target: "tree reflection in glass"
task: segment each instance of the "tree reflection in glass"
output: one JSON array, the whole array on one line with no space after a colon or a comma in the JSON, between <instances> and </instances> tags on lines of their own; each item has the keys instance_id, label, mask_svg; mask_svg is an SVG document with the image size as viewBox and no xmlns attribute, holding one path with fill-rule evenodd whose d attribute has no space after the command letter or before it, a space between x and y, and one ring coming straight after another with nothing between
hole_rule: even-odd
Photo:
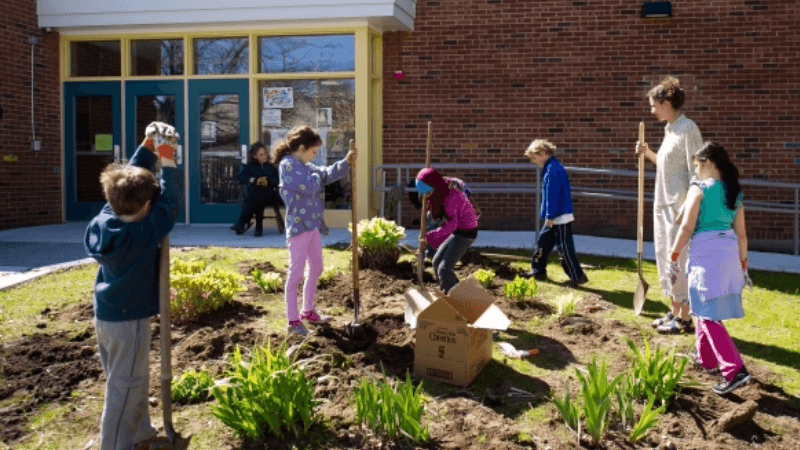
<instances>
[{"instance_id":1,"label":"tree reflection in glass","mask_svg":"<svg viewBox=\"0 0 800 450\"><path fill-rule=\"evenodd\" d=\"M215 95L201 95L199 99L200 111L201 189L201 199L202 203L234 204L239 202L240 189L237 177L240 166L239 153L239 96L235 94L217 94Z\"/></svg>"},{"instance_id":2,"label":"tree reflection in glass","mask_svg":"<svg viewBox=\"0 0 800 450\"><path fill-rule=\"evenodd\" d=\"M202 75L225 74L246 74L249 70L248 57L249 53L248 48L248 38L222 38L218 39L208 38L194 39L195 74Z\"/></svg>"},{"instance_id":3,"label":"tree reflection in glass","mask_svg":"<svg viewBox=\"0 0 800 450\"><path fill-rule=\"evenodd\" d=\"M319 36L260 37L260 73L328 72L347 71L355 71L355 40L353 35L327 35Z\"/></svg>"}]
</instances>

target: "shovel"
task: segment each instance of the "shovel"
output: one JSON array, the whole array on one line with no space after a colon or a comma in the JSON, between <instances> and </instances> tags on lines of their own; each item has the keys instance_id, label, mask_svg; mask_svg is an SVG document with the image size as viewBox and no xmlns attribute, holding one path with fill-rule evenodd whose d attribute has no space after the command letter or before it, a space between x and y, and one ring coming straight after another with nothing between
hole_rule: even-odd
<instances>
[{"instance_id":1,"label":"shovel","mask_svg":"<svg viewBox=\"0 0 800 450\"><path fill-rule=\"evenodd\" d=\"M421 240L426 234L427 210L426 212L428 195L426 193L421 199L422 205L421 210L419 239ZM423 287L424 255L426 249L419 245L418 254L418 266L417 270L418 284ZM425 168L430 167L432 135L432 122L428 121L428 128L426 152L426 161Z\"/></svg>"},{"instance_id":2,"label":"shovel","mask_svg":"<svg viewBox=\"0 0 800 450\"><path fill-rule=\"evenodd\" d=\"M358 244L356 186L356 173L354 164L350 164L351 186L352 235L351 239L352 257L353 289L354 317L353 321L346 324L346 332L352 339L359 340L364 340L366 336L363 328L359 321L360 304L359 281ZM356 150L354 140L350 140L349 147L350 151Z\"/></svg>"},{"instance_id":3,"label":"shovel","mask_svg":"<svg viewBox=\"0 0 800 450\"><path fill-rule=\"evenodd\" d=\"M633 303L634 313L638 316L641 312L646 299L646 295L649 287L644 278L642 270L643 238L643 220L644 198L644 176L645 152L641 152L639 156L638 173L638 195L637 218L637 253L638 267L639 283L634 296ZM645 142L644 130L645 124L640 121L639 128L639 143L642 144Z\"/></svg>"},{"instance_id":4,"label":"shovel","mask_svg":"<svg viewBox=\"0 0 800 450\"><path fill-rule=\"evenodd\" d=\"M162 409L165 432L173 450L187 450L192 435L185 438L175 432L172 421L171 396L171 382L172 378L171 367L171 340L170 317L170 282L169 275L170 271L169 242L169 236L162 239L158 252L159 262L159 292L160 314L160 339L161 379Z\"/></svg>"}]
</instances>

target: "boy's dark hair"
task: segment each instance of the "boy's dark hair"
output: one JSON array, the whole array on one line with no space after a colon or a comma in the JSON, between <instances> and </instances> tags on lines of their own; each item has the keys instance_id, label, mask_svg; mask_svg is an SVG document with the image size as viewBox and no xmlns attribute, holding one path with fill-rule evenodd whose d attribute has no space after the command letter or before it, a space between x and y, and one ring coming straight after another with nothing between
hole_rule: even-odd
<instances>
[{"instance_id":1,"label":"boy's dark hair","mask_svg":"<svg viewBox=\"0 0 800 450\"><path fill-rule=\"evenodd\" d=\"M266 145L259 141L258 141L250 145L249 154L249 162L258 162L256 158L256 154L257 154L259 150L264 149L269 156L269 150Z\"/></svg>"},{"instance_id":2,"label":"boy's dark hair","mask_svg":"<svg viewBox=\"0 0 800 450\"><path fill-rule=\"evenodd\" d=\"M308 126L297 126L287 133L284 139L278 142L275 148L274 163L277 166L283 158L289 154L297 150L302 144L306 149L322 143L321 138L317 132Z\"/></svg>"},{"instance_id":3,"label":"boy's dark hair","mask_svg":"<svg viewBox=\"0 0 800 450\"><path fill-rule=\"evenodd\" d=\"M739 182L739 171L733 162L731 162L727 152L721 144L712 141L704 144L703 148L694 155L694 159L702 162L711 161L718 169L725 186L725 194L726 206L731 210L736 210L736 201L741 191L741 186Z\"/></svg>"},{"instance_id":4,"label":"boy's dark hair","mask_svg":"<svg viewBox=\"0 0 800 450\"><path fill-rule=\"evenodd\" d=\"M140 211L147 201L151 200L151 205L155 203L161 191L159 182L151 172L140 167L130 165L110 164L101 172L100 181L104 196L113 211L117 216L124 215L133 215Z\"/></svg>"},{"instance_id":5,"label":"boy's dark hair","mask_svg":"<svg viewBox=\"0 0 800 450\"><path fill-rule=\"evenodd\" d=\"M673 109L677 110L682 107L685 99L685 95L683 89L680 89L679 80L673 77L667 77L649 91L647 96L660 103L668 100Z\"/></svg>"}]
</instances>

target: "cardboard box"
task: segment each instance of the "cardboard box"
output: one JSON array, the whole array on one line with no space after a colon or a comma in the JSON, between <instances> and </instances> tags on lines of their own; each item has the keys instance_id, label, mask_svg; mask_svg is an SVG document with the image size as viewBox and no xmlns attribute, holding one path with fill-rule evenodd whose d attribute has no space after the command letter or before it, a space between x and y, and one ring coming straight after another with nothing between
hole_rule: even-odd
<instances>
[{"instance_id":1,"label":"cardboard box","mask_svg":"<svg viewBox=\"0 0 800 450\"><path fill-rule=\"evenodd\" d=\"M494 299L480 284L474 277L470 276L451 289L447 295L440 292L420 291L413 289L405 294L408 304L405 316L406 321L412 329L416 329L416 336L414 370L415 375L459 386L468 386L492 358L492 330L506 330L511 322L494 303Z\"/></svg>"}]
</instances>

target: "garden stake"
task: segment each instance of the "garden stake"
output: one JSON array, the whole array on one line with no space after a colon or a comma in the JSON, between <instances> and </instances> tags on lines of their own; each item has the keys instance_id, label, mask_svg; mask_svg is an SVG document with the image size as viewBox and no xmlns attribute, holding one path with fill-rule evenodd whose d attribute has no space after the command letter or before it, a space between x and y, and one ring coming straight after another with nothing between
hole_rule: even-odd
<instances>
[{"instance_id":1,"label":"garden stake","mask_svg":"<svg viewBox=\"0 0 800 450\"><path fill-rule=\"evenodd\" d=\"M638 170L638 195L637 218L637 254L638 266L639 284L634 295L633 304L635 315L640 315L646 299L646 295L649 287L643 276L642 267L643 239L643 220L644 198L644 174L645 152L640 152ZM640 122L639 127L639 144L643 144L645 140L644 122Z\"/></svg>"},{"instance_id":2,"label":"garden stake","mask_svg":"<svg viewBox=\"0 0 800 450\"><path fill-rule=\"evenodd\" d=\"M427 210L426 212L428 194L425 194L421 200L422 204L421 211L419 240L421 240L425 235L426 231L426 222ZM418 284L423 287L424 256L425 250L426 249L419 245L418 254L418 266L417 270ZM432 135L432 122L428 121L428 128L426 152L426 159L425 168L430 167Z\"/></svg>"},{"instance_id":3,"label":"garden stake","mask_svg":"<svg viewBox=\"0 0 800 450\"><path fill-rule=\"evenodd\" d=\"M174 430L172 422L171 397L171 382L172 378L171 367L171 342L170 319L170 282L169 275L170 269L169 246L169 237L167 236L161 241L158 253L159 261L159 293L160 315L160 339L161 379L162 409L165 432L173 450L184 450L188 448L191 436L184 438Z\"/></svg>"},{"instance_id":4,"label":"garden stake","mask_svg":"<svg viewBox=\"0 0 800 450\"><path fill-rule=\"evenodd\" d=\"M346 325L347 334L353 339L358 340L364 340L366 336L363 328L359 322L360 303L359 290L359 274L358 251L357 207L356 194L356 173L354 164L350 164L351 186L352 237L351 240L352 256L353 290L354 320ZM350 151L356 150L354 140L350 140Z\"/></svg>"}]
</instances>

